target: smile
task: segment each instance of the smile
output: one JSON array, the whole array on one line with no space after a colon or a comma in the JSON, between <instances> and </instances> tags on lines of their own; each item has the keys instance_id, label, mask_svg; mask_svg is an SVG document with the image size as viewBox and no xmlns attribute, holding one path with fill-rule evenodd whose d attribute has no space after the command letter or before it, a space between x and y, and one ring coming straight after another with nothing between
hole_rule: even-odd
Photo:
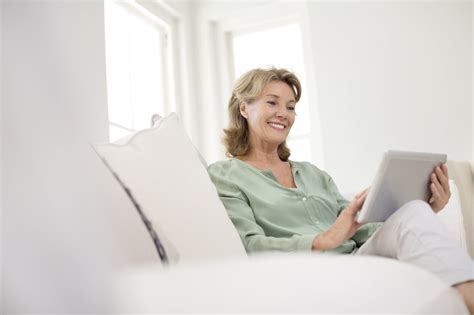
<instances>
[{"instance_id":1,"label":"smile","mask_svg":"<svg viewBox=\"0 0 474 315\"><path fill-rule=\"evenodd\" d=\"M286 126L282 124L278 123L270 122L267 124L269 125L273 128L275 129L282 130L286 128Z\"/></svg>"}]
</instances>

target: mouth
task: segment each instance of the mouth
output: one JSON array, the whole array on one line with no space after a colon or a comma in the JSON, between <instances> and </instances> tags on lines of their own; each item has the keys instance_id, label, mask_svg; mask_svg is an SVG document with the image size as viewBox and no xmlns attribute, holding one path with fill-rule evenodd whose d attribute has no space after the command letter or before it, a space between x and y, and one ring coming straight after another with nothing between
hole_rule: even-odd
<instances>
[{"instance_id":1,"label":"mouth","mask_svg":"<svg viewBox=\"0 0 474 315\"><path fill-rule=\"evenodd\" d=\"M287 128L284 124L273 122L268 122L268 125L274 129L279 130L283 130Z\"/></svg>"}]
</instances>

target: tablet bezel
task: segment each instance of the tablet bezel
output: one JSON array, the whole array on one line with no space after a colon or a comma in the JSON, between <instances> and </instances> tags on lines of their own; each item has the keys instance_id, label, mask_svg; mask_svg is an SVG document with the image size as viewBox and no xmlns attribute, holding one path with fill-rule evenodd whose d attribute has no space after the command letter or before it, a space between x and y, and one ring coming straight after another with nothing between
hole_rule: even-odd
<instances>
[{"instance_id":1,"label":"tablet bezel","mask_svg":"<svg viewBox=\"0 0 474 315\"><path fill-rule=\"evenodd\" d=\"M426 188L419 188L423 183L430 182L429 176L434 170L436 166L446 163L447 159L447 154L418 152L400 151L391 150L384 153L383 158L380 164L372 185L357 218L357 222L361 223L378 222L383 222L400 207L405 203L411 200L421 200L428 201L429 196L423 195L415 191L422 191ZM409 198L393 195L389 196L392 200L389 202L377 197L380 191L387 191L384 187L391 179L386 177L388 173L392 173L394 170L389 168L394 167L394 163L390 163L397 160L401 160L408 162L412 161L418 163L424 163L423 168L427 170L425 174L426 178L414 177L410 177L409 173L403 183L398 183L399 185L403 184L405 190L413 187L414 194ZM393 210L394 203L398 205ZM401 168L400 172L404 172Z\"/></svg>"}]
</instances>

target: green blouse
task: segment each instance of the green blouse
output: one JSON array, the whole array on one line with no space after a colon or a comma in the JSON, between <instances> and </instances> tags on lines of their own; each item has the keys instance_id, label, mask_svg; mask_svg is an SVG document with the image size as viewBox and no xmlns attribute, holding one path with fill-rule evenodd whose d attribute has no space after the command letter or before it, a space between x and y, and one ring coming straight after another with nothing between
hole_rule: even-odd
<instances>
[{"instance_id":1,"label":"green blouse","mask_svg":"<svg viewBox=\"0 0 474 315\"><path fill-rule=\"evenodd\" d=\"M297 188L288 188L281 185L274 176L270 169L262 170L257 169L242 161L234 158L217 162L208 167L208 171L229 216L236 228L248 253L260 251L284 251L311 250L313 239L319 234L327 230L335 221L339 213L350 203L339 192L333 180L326 172L307 162L301 162L289 161ZM375 231L380 224L366 224L358 230L354 236L329 252L349 253L364 243Z\"/></svg>"}]
</instances>

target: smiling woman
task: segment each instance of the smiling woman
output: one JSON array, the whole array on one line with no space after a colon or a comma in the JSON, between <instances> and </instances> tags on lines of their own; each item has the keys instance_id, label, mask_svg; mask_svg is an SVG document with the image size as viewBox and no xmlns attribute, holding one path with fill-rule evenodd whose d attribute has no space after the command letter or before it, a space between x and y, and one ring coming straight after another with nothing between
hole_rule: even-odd
<instances>
[{"instance_id":1,"label":"smiling woman","mask_svg":"<svg viewBox=\"0 0 474 315\"><path fill-rule=\"evenodd\" d=\"M234 73L236 77L241 75L250 69L264 65L269 64L293 70L302 78L307 78L305 71L305 63L302 33L303 24L293 21L281 21L276 25L269 24L261 29L254 29L243 32L231 32L232 40L232 53L234 65ZM314 119L311 119L310 109L310 105L312 98L307 95L298 102L298 113L303 114L298 118L298 123L291 128L291 132L288 136L287 143L294 148L293 157L304 160L313 160L316 156L312 149L311 134L318 126ZM286 43L280 46L275 50L275 43ZM317 113L313 107L312 111L315 116ZM305 83L301 82L303 89L305 89ZM318 158L318 163L323 162ZM250 51L247 47L253 47Z\"/></svg>"},{"instance_id":2,"label":"smiling woman","mask_svg":"<svg viewBox=\"0 0 474 315\"><path fill-rule=\"evenodd\" d=\"M456 288L463 296L470 311L474 312L474 301L471 293L474 288L474 276L472 272L472 262L466 251L458 246L436 215L438 211L446 206L450 196L447 166L439 167L432 174L430 186L434 203L412 200L403 205L384 222L363 224L359 223L356 218L367 196L368 190L358 194L351 202L342 196L330 175L311 163L289 160L290 151L285 143L295 119L295 106L302 94L298 78L287 69L252 69L236 81L229 104L230 126L225 131L224 143L231 159L217 162L209 166L208 171L231 220L239 233L243 244L248 253L267 251L308 251L360 255L376 255L400 260L418 266L435 274L446 283Z\"/></svg>"},{"instance_id":3,"label":"smiling woman","mask_svg":"<svg viewBox=\"0 0 474 315\"><path fill-rule=\"evenodd\" d=\"M249 142L251 148L256 149L260 147L264 151L267 144L274 146L276 143L276 147L285 141L292 126L295 120L295 100L294 93L286 83L279 81L274 81L267 84L260 96L251 102L241 102L239 107L240 113L247 121L250 133ZM247 154L251 154L252 149Z\"/></svg>"},{"instance_id":4,"label":"smiling woman","mask_svg":"<svg viewBox=\"0 0 474 315\"><path fill-rule=\"evenodd\" d=\"M234 92L229 102L229 128L225 129L225 136L223 140L226 147L228 156L244 158L256 153L255 149L261 145L265 147L266 143L261 141L257 135L269 140L278 152L278 156L285 162L291 154L286 144L286 139L295 119L295 107L301 96L301 85L297 77L292 73L284 69L274 69L270 70L256 69L250 71L243 75L234 88Z\"/></svg>"}]
</instances>

